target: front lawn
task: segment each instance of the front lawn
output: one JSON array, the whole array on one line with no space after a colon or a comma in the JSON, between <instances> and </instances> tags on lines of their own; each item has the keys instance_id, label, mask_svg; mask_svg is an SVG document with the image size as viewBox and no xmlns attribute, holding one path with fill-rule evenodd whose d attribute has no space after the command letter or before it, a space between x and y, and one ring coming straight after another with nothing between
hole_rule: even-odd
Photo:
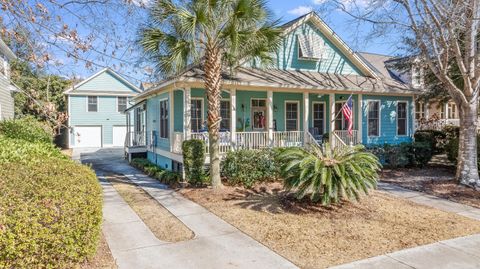
<instances>
[{"instance_id":1,"label":"front lawn","mask_svg":"<svg viewBox=\"0 0 480 269\"><path fill-rule=\"evenodd\" d=\"M225 187L221 192L210 189L180 189L182 194L205 207L217 215L302 268L322 268L379 255L398 250L431 243L441 240L480 233L480 223L460 216L420 205L394 197L379 191L373 191L371 196L365 197L359 203L345 202L341 206L324 207L310 203L301 203L284 195L281 183L264 183L253 190L237 187Z\"/></svg>"}]
</instances>

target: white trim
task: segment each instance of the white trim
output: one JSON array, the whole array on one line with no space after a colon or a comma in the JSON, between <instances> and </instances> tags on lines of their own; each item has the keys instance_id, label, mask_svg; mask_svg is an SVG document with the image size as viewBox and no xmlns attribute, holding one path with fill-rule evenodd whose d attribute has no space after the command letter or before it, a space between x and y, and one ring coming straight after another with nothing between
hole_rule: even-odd
<instances>
[{"instance_id":1,"label":"white trim","mask_svg":"<svg viewBox=\"0 0 480 269\"><path fill-rule=\"evenodd\" d=\"M230 126L231 142L234 147L236 146L236 114L237 110L236 97L236 89L232 89L230 92L230 115L231 119Z\"/></svg>"},{"instance_id":2,"label":"white trim","mask_svg":"<svg viewBox=\"0 0 480 269\"><path fill-rule=\"evenodd\" d=\"M287 114L286 106L287 108L287 103L296 103L297 105L297 126L296 130L292 130L295 131L300 131L300 101L296 100L285 100L284 103L284 128L286 132L287 130L287 126L286 121L287 123L287 117L286 112ZM292 131L291 129L290 131Z\"/></svg>"},{"instance_id":3,"label":"white trim","mask_svg":"<svg viewBox=\"0 0 480 269\"><path fill-rule=\"evenodd\" d=\"M126 110L128 107L128 97L124 96L117 96L116 99L116 111L119 113L126 114ZM119 104L118 100L119 102L119 98L126 98L126 108L123 112L118 109Z\"/></svg>"},{"instance_id":4,"label":"white trim","mask_svg":"<svg viewBox=\"0 0 480 269\"><path fill-rule=\"evenodd\" d=\"M198 132L200 131L202 126L203 126L204 120L204 98L202 97L191 97L190 100L190 111L192 111L191 105L191 101L196 100L200 100L201 102L201 113L200 111L201 117L201 124L199 130L195 131ZM191 132L193 132L192 127L191 120L192 122L192 118L190 115L190 128Z\"/></svg>"},{"instance_id":5,"label":"white trim","mask_svg":"<svg viewBox=\"0 0 480 269\"><path fill-rule=\"evenodd\" d=\"M312 101L311 108L312 106L312 110L311 115L312 115L311 120L311 124L312 128L315 127L314 124L314 117L315 113L314 106L316 104L323 104L323 133L327 132L326 131L326 111L327 113L326 106L326 102L324 101Z\"/></svg>"},{"instance_id":6,"label":"white trim","mask_svg":"<svg viewBox=\"0 0 480 269\"><path fill-rule=\"evenodd\" d=\"M184 112L183 116L184 124L183 122L184 138L185 140L189 140L191 137L191 89L190 87L186 87L183 92L183 100Z\"/></svg>"},{"instance_id":7,"label":"white trim","mask_svg":"<svg viewBox=\"0 0 480 269\"><path fill-rule=\"evenodd\" d=\"M69 94L77 88L92 80L93 79L106 72L108 72L112 75L119 80L123 82L133 89L135 92L140 93L143 91L137 87L124 78L120 75L108 67L103 69L91 76L79 83L73 86L64 92L64 94Z\"/></svg>"},{"instance_id":8,"label":"white trim","mask_svg":"<svg viewBox=\"0 0 480 269\"><path fill-rule=\"evenodd\" d=\"M404 101L403 100L399 101L396 101L396 136L404 137L408 137L409 135L409 123L408 110L409 112L408 105L408 101ZM398 135L398 118L399 120L398 111L398 104L400 103L405 103L405 105L406 113L405 111L406 119L405 134L400 135L399 133Z\"/></svg>"},{"instance_id":9,"label":"white trim","mask_svg":"<svg viewBox=\"0 0 480 269\"><path fill-rule=\"evenodd\" d=\"M381 135L381 100L379 99L368 99L367 102L367 137L380 137ZM370 135L369 130L369 122L370 116L369 118L369 113L370 103L372 102L378 102L378 119L377 117L378 122L377 131L378 129L378 134L376 135Z\"/></svg>"},{"instance_id":10,"label":"white trim","mask_svg":"<svg viewBox=\"0 0 480 269\"><path fill-rule=\"evenodd\" d=\"M97 96L86 96L86 112L99 112L99 97ZM97 107L96 106L96 111L89 111L89 97L96 97L97 101L96 103Z\"/></svg>"},{"instance_id":11,"label":"white trim","mask_svg":"<svg viewBox=\"0 0 480 269\"><path fill-rule=\"evenodd\" d=\"M76 91L78 92L73 92L65 95L76 96L118 96L135 97L138 95L134 93L111 92L101 91Z\"/></svg>"},{"instance_id":12,"label":"white trim","mask_svg":"<svg viewBox=\"0 0 480 269\"><path fill-rule=\"evenodd\" d=\"M170 147L170 151L173 151L173 147L174 145L173 141L174 137L174 117L175 119L174 110L174 92L172 89L169 93L168 110L168 119L169 133L168 131L169 138L168 136Z\"/></svg>"}]
</instances>

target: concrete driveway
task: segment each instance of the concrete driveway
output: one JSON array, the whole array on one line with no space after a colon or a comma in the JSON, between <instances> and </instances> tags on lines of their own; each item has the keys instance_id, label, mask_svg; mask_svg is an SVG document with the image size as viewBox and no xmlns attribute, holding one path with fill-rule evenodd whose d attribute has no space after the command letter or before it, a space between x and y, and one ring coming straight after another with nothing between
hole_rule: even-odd
<instances>
[{"instance_id":1,"label":"concrete driveway","mask_svg":"<svg viewBox=\"0 0 480 269\"><path fill-rule=\"evenodd\" d=\"M71 157L82 162L91 164L101 182L104 192L104 222L103 229L107 242L119 268L166 268L170 269L185 268L297 268L294 264L253 239L199 205L189 200L169 189L164 185L133 168L123 159L123 148L91 149L74 149ZM195 237L191 240L173 243L158 240L135 212L128 205L109 183L102 179L106 173L124 175L143 189L174 215L195 233Z\"/></svg>"}]
</instances>

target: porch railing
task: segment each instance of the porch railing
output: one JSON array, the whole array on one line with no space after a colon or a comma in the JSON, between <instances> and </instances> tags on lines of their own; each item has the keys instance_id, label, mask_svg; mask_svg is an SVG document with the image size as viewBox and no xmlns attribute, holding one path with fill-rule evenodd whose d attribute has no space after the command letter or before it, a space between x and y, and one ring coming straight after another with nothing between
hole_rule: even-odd
<instances>
[{"instance_id":1,"label":"porch railing","mask_svg":"<svg viewBox=\"0 0 480 269\"><path fill-rule=\"evenodd\" d=\"M304 142L304 132L302 131L275 131L277 132L273 132L273 147L299 147L303 146Z\"/></svg>"},{"instance_id":2,"label":"porch railing","mask_svg":"<svg viewBox=\"0 0 480 269\"><path fill-rule=\"evenodd\" d=\"M219 135L220 135L219 142L220 146L219 147L220 153L225 153L229 151L231 147L231 137L230 132L220 132ZM202 140L205 142L206 146L206 152L208 155L209 151L209 136L207 132L203 132L199 133L192 133L190 138L195 139Z\"/></svg>"},{"instance_id":3,"label":"porch railing","mask_svg":"<svg viewBox=\"0 0 480 269\"><path fill-rule=\"evenodd\" d=\"M180 154L182 153L182 144L184 139L184 135L183 132L174 132L173 135L172 147L172 151L175 153Z\"/></svg>"},{"instance_id":4,"label":"porch railing","mask_svg":"<svg viewBox=\"0 0 480 269\"><path fill-rule=\"evenodd\" d=\"M146 146L146 139L145 132L143 131L127 131L126 136L125 143L125 147L145 146Z\"/></svg>"},{"instance_id":5,"label":"porch railing","mask_svg":"<svg viewBox=\"0 0 480 269\"><path fill-rule=\"evenodd\" d=\"M354 145L358 144L358 130L352 130L352 134L350 135L347 130L334 130L332 134L333 135L332 140L333 147Z\"/></svg>"},{"instance_id":6,"label":"porch railing","mask_svg":"<svg viewBox=\"0 0 480 269\"><path fill-rule=\"evenodd\" d=\"M268 147L269 145L268 133L266 132L260 132L256 131L258 132L238 132L236 135L236 146L237 148L246 149L260 149Z\"/></svg>"}]
</instances>

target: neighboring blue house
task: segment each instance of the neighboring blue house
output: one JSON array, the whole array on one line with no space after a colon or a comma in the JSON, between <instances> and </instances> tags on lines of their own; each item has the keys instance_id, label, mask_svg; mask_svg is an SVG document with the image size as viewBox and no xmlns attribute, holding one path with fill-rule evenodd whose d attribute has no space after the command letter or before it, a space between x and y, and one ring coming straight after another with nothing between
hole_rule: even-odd
<instances>
[{"instance_id":1,"label":"neighboring blue house","mask_svg":"<svg viewBox=\"0 0 480 269\"><path fill-rule=\"evenodd\" d=\"M383 61L367 61L375 55L354 53L316 14L312 12L284 25L284 35L283 46L277 54L277 68L264 69L256 68L253 62L236 69L234 74L223 73L223 94L221 104L221 152L242 148L257 148L300 146L310 143L321 143L328 138L332 146L342 146L360 143L368 145L381 144L394 144L411 141L414 130L413 118L414 110L413 102L416 91L387 71ZM183 140L194 138L208 140L204 124L207 113L207 103L203 79L203 70L195 66L184 71L181 75L162 81L134 98L135 104L131 110L134 115L133 125L137 133L127 146L127 153L146 152L149 160L166 169L179 170L182 164L181 145ZM348 134L346 121L340 109L352 94L354 126L352 135Z\"/></svg>"},{"instance_id":2,"label":"neighboring blue house","mask_svg":"<svg viewBox=\"0 0 480 269\"><path fill-rule=\"evenodd\" d=\"M142 91L112 70L106 68L83 81L64 92L67 97L69 118L68 125L70 129L69 136L69 148L78 147L99 147L124 146L127 133L126 118L125 110L130 106L129 103L132 98Z\"/></svg>"}]
</instances>

